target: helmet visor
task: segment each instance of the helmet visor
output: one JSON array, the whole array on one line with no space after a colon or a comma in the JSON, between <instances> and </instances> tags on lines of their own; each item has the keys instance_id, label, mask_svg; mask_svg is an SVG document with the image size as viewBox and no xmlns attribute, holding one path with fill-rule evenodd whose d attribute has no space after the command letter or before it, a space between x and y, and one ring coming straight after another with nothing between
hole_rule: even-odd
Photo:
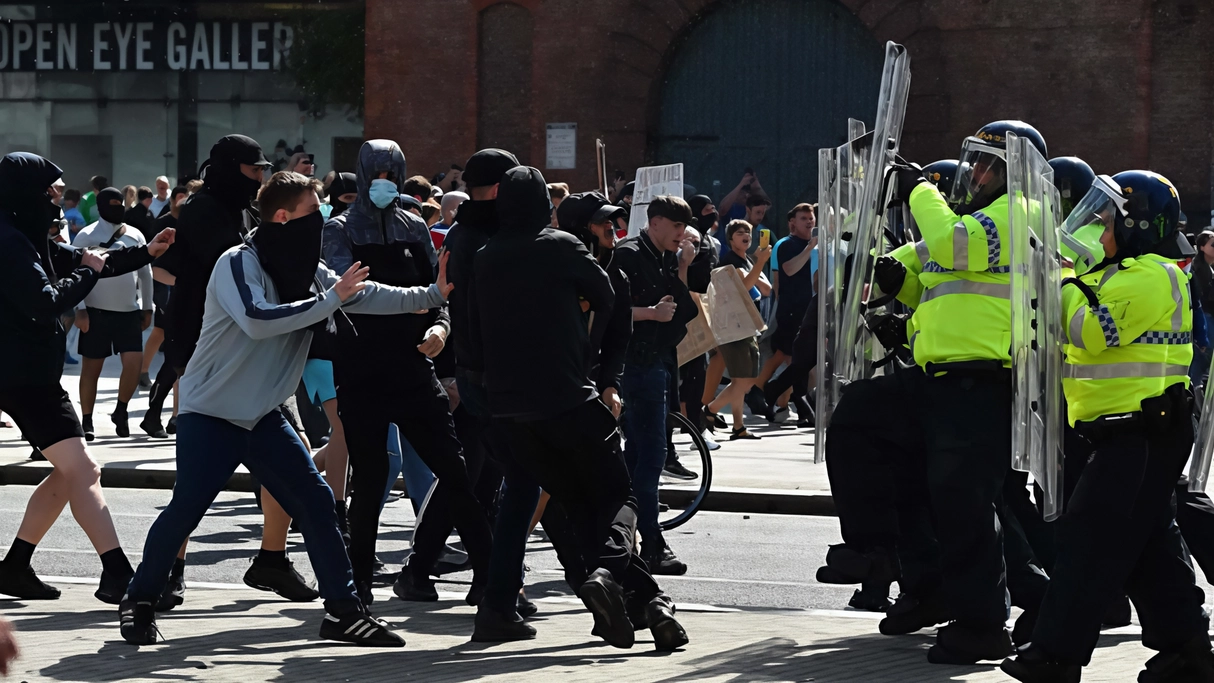
<instances>
[{"instance_id":1,"label":"helmet visor","mask_svg":"<svg viewBox=\"0 0 1214 683\"><path fill-rule=\"evenodd\" d=\"M957 172L948 200L951 205L980 205L984 206L1005 191L1007 179L1005 150L976 137L970 136L964 141Z\"/></svg>"},{"instance_id":2,"label":"helmet visor","mask_svg":"<svg viewBox=\"0 0 1214 683\"><path fill-rule=\"evenodd\" d=\"M1110 177L1101 175L1097 177L1090 190L1078 203L1063 224L1060 233L1060 246L1063 256L1072 261L1075 271L1079 275L1089 272L1107 257L1102 239L1106 232L1112 234L1118 214L1124 210L1125 199Z\"/></svg>"}]
</instances>

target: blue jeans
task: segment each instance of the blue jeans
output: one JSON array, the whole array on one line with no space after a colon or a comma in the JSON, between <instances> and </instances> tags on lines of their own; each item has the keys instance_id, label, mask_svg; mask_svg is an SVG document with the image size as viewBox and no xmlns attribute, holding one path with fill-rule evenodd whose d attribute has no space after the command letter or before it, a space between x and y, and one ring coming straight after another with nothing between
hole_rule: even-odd
<instances>
[{"instance_id":1,"label":"blue jeans","mask_svg":"<svg viewBox=\"0 0 1214 683\"><path fill-rule=\"evenodd\" d=\"M398 476L403 475L407 492L411 500L414 513L418 513L435 480L435 476L425 464L408 440L401 437L397 426L393 423L389 429L387 446L389 466L388 483L385 489L381 509L386 502Z\"/></svg>"},{"instance_id":2,"label":"blue jeans","mask_svg":"<svg viewBox=\"0 0 1214 683\"><path fill-rule=\"evenodd\" d=\"M669 410L669 388L671 373L667 365L660 361L647 366L625 365L621 383L621 396L627 408L621 421L625 438L625 458L632 477L632 489L638 505L638 529L646 548L662 545L662 536L658 521L658 483L667 458L667 417Z\"/></svg>"},{"instance_id":3,"label":"blue jeans","mask_svg":"<svg viewBox=\"0 0 1214 683\"><path fill-rule=\"evenodd\" d=\"M483 386L457 377L457 384L461 404L473 417L486 423L482 433L487 442L489 456L498 462L503 472L504 480L497 513L484 604L498 612L511 613L515 611L518 592L523 584L523 569L526 541L531 518L536 510L540 495L540 487L522 468L515 465L503 440L490 423L487 394Z\"/></svg>"},{"instance_id":4,"label":"blue jeans","mask_svg":"<svg viewBox=\"0 0 1214 683\"><path fill-rule=\"evenodd\" d=\"M129 599L154 602L160 596L182 542L190 535L238 466L242 463L299 525L327 612L338 615L357 609L360 603L354 589L351 567L338 526L332 491L317 471L305 446L277 409L264 416L251 431L215 417L192 413L179 414L176 461L177 479L170 502L152 524L145 543L142 560L128 588Z\"/></svg>"}]
</instances>

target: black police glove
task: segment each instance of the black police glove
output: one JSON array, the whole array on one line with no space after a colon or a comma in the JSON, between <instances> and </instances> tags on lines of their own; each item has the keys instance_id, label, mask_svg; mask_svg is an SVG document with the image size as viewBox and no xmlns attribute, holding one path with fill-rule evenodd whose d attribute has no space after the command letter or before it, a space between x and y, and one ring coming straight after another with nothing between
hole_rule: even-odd
<instances>
[{"instance_id":1,"label":"black police glove","mask_svg":"<svg viewBox=\"0 0 1214 683\"><path fill-rule=\"evenodd\" d=\"M906 327L909 316L905 314L882 313L878 314L872 314L867 317L866 322L869 329L885 349L898 349L909 344Z\"/></svg>"},{"instance_id":2,"label":"black police glove","mask_svg":"<svg viewBox=\"0 0 1214 683\"><path fill-rule=\"evenodd\" d=\"M901 289L906 276L906 269L903 263L887 254L877 258L874 267L874 279L883 294L896 294Z\"/></svg>"},{"instance_id":3,"label":"black police glove","mask_svg":"<svg viewBox=\"0 0 1214 683\"><path fill-rule=\"evenodd\" d=\"M896 196L899 201L908 204L911 192L919 183L926 182L921 167L916 164L911 163L897 167L896 176L897 187Z\"/></svg>"}]
</instances>

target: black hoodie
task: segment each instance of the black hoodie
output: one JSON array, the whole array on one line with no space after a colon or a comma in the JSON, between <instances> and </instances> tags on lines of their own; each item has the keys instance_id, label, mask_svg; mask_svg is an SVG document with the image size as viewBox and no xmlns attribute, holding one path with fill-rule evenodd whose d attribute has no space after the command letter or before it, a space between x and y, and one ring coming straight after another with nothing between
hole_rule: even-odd
<instances>
[{"instance_id":1,"label":"black hoodie","mask_svg":"<svg viewBox=\"0 0 1214 683\"><path fill-rule=\"evenodd\" d=\"M81 252L68 246L50 241L48 234L53 219L58 217L58 210L50 204L47 189L63 174L59 168L47 160L29 153L13 153L0 160L0 357L7 360L0 374L0 389L59 383L66 347L66 332L59 317L69 312L89 293L99 277L92 269L80 265ZM111 251L100 278L129 272L152 262L145 246Z\"/></svg>"},{"instance_id":2,"label":"black hoodie","mask_svg":"<svg viewBox=\"0 0 1214 683\"><path fill-rule=\"evenodd\" d=\"M609 318L615 297L608 277L579 239L566 232L550 228L551 204L543 176L534 168L518 166L507 173L500 184L497 200L499 230L474 257L474 291L470 294L477 310L471 342L474 357L483 360L484 380L493 416L530 420L551 417L570 411L599 395L587 376L589 330L580 303L585 300L596 317Z\"/></svg>"}]
</instances>

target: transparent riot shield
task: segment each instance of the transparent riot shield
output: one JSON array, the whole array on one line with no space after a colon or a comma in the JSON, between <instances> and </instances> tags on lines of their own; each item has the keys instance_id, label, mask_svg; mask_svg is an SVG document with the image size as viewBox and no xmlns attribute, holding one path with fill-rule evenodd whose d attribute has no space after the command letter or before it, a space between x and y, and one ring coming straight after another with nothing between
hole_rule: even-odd
<instances>
[{"instance_id":1,"label":"transparent riot shield","mask_svg":"<svg viewBox=\"0 0 1214 683\"><path fill-rule=\"evenodd\" d=\"M884 227L889 201L896 190L890 174L898 150L910 81L909 55L903 46L890 42L886 44L885 59L871 146L863 163L854 230L849 241L849 263L839 328L835 341L835 374L842 385L870 375L870 362L878 352L878 343L869 336L863 323L873 267L876 257L885 250Z\"/></svg>"},{"instance_id":2,"label":"transparent riot shield","mask_svg":"<svg viewBox=\"0 0 1214 683\"><path fill-rule=\"evenodd\" d=\"M1204 388L1204 395L1199 402L1201 409L1198 430L1196 436L1188 473L1188 488L1190 492L1200 493L1205 491L1214 454L1214 397L1214 393L1208 383ZM1214 360L1210 366L1214 369Z\"/></svg>"},{"instance_id":3,"label":"transparent riot shield","mask_svg":"<svg viewBox=\"0 0 1214 683\"><path fill-rule=\"evenodd\" d=\"M837 148L819 150L819 189L818 354L815 403L815 463L824 462L825 434L834 407L838 402L842 387L834 368L838 357L835 352L842 311L843 294L854 235L858 204L862 191L864 175L863 166L870 150L872 137L866 134L863 122L849 119L850 142Z\"/></svg>"},{"instance_id":4,"label":"transparent riot shield","mask_svg":"<svg viewBox=\"0 0 1214 683\"><path fill-rule=\"evenodd\" d=\"M1046 521L1052 521L1060 514L1062 506L1062 413L1061 382L1064 333L1062 329L1061 274L1058 241L1061 214L1058 193L1053 183L1053 172L1047 161L1028 139L1008 135L1006 156L1008 180L1011 280L1011 350L1013 367L1012 468L1031 473L1042 494L1038 504Z\"/></svg>"}]
</instances>

